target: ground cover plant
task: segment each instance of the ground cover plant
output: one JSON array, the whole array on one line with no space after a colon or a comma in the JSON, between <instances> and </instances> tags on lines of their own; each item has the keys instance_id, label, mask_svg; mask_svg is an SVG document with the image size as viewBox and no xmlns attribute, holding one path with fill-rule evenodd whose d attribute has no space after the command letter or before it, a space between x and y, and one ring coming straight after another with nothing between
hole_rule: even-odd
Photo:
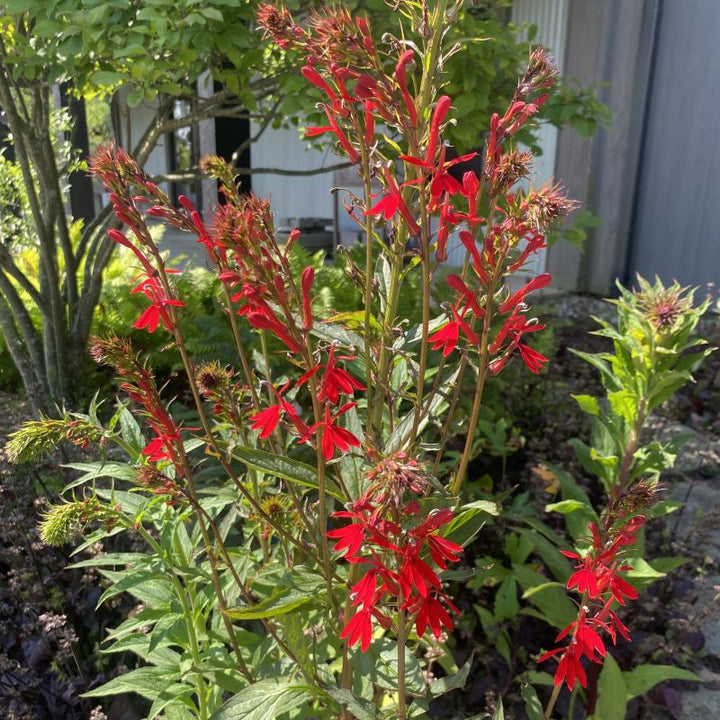
<instances>
[{"instance_id":1,"label":"ground cover plant","mask_svg":"<svg viewBox=\"0 0 720 720\"><path fill-rule=\"evenodd\" d=\"M187 380L189 408L165 395L153 371L125 339L114 335L92 340L92 357L116 371L128 402L103 424L97 402L86 413L28 423L8 445L10 456L20 462L57 443L116 445L125 456L69 465L81 472L42 521L42 539L52 546L86 534L81 549L125 531L146 544L146 550L101 555L77 562L74 567L96 567L109 581L100 604L126 592L138 600L137 610L109 633L106 653L135 653L145 663L84 694L93 699L133 691L149 699L148 718L421 718L433 712L432 700L466 685L475 658L458 667L449 646L462 611L455 602L460 582L497 587L491 606L479 605L478 617L516 670L527 717L550 718L565 687L590 715L610 720L624 717L624 703L661 680L693 674L658 664L623 673L607 649L631 635L618 609L639 596L637 586L652 579L641 554L646 519L664 511L658 500L658 475L672 463L675 446L644 441L641 433L651 412L684 383L708 349L692 334L707 304L695 308L691 291L640 281L637 292L620 289L617 324L601 324L613 349L584 358L601 373L603 393L575 397L593 420L591 444L574 443L580 463L599 479L605 495L594 503L578 482L561 468L547 468L561 498L544 509L564 519L553 527L540 521L522 494L469 492L473 462L487 442L501 451L507 424L481 417L486 383L519 365L525 373L539 374L547 362L537 339L545 324L530 315L529 296L550 283L550 275L522 276L523 266L545 246L545 233L575 207L558 185L527 185L533 156L516 144L517 133L541 111L557 74L543 49L533 50L508 108L492 116L479 170L456 171L474 157L447 158L443 137L452 118L453 99L443 93L442 66L459 47L446 42L448 23L459 6L440 0L432 6L401 1L398 33L377 39L367 21L338 6L317 12L301 27L284 7L261 5L257 22L279 47L303 57L302 76L322 93L326 125L307 129L310 137L327 134L364 180L364 193L347 206L365 232L364 258L347 257L347 271L361 300L361 309L332 314L318 298L315 265L292 272L294 233L279 245L268 201L238 194L233 168L219 158L205 158L202 169L218 181L225 200L205 222L185 197L178 208L123 150L102 146L92 164L124 229L110 230L110 238L131 253L138 273L131 291L146 300L133 328L165 336L179 358ZM148 228L150 218L196 234L218 276L238 366L191 357L183 330L189 311L176 270L167 266ZM517 667L503 621L523 613L557 630ZM508 561L465 563L472 539L492 523ZM433 303L433 284L455 233L467 251L464 267L442 278L449 300ZM400 313L405 286L421 287L419 320ZM529 674L535 661L552 670L548 691L543 673ZM245 339L248 326L258 338L254 353Z\"/></svg>"}]
</instances>

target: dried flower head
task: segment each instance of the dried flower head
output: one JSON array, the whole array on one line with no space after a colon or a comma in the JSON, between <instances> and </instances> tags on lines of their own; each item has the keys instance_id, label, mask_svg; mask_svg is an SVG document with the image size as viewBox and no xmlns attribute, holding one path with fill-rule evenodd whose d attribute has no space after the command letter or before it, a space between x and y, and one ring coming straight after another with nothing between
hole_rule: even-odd
<instances>
[{"instance_id":1,"label":"dried flower head","mask_svg":"<svg viewBox=\"0 0 720 720\"><path fill-rule=\"evenodd\" d=\"M526 71L518 86L517 92L520 96L534 93L551 88L555 83L559 75L559 72L550 54L543 47L535 47L531 53Z\"/></svg>"},{"instance_id":2,"label":"dried flower head","mask_svg":"<svg viewBox=\"0 0 720 720\"><path fill-rule=\"evenodd\" d=\"M230 383L233 371L229 368L222 368L218 362L209 362L201 365L196 372L196 380L198 388L203 395L210 397L215 397L230 388Z\"/></svg>"},{"instance_id":3,"label":"dried flower head","mask_svg":"<svg viewBox=\"0 0 720 720\"><path fill-rule=\"evenodd\" d=\"M548 184L529 192L521 198L519 209L531 226L541 231L553 226L578 207L579 203L568 198L563 187L559 184L553 185Z\"/></svg>"},{"instance_id":4,"label":"dried flower head","mask_svg":"<svg viewBox=\"0 0 720 720\"><path fill-rule=\"evenodd\" d=\"M256 13L257 24L263 31L263 38L271 38L282 49L291 49L304 35L304 31L294 21L291 15L285 7L266 3L260 5Z\"/></svg>"},{"instance_id":5,"label":"dried flower head","mask_svg":"<svg viewBox=\"0 0 720 720\"><path fill-rule=\"evenodd\" d=\"M533 157L531 153L527 152L522 152L514 151L501 156L496 172L493 177L494 190L498 192L504 192L511 188L516 182L529 176L532 168Z\"/></svg>"}]
</instances>

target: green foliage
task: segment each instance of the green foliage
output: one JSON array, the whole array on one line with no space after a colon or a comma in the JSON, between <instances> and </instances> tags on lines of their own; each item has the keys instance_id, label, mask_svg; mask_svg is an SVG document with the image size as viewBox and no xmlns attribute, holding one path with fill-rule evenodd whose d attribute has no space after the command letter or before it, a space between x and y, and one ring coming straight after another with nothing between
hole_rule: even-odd
<instances>
[{"instance_id":1,"label":"green foliage","mask_svg":"<svg viewBox=\"0 0 720 720\"><path fill-rule=\"evenodd\" d=\"M592 429L590 446L579 440L572 441L578 458L586 471L600 478L607 491L619 488L626 490L633 482L641 479L653 485L662 471L672 466L679 444L678 439L663 444L655 442L640 446L640 434L650 414L684 384L693 380L692 371L712 350L704 341L692 335L708 305L707 300L695 308L693 304L694 291L685 289L676 284L665 288L658 279L653 285L638 276L638 290L631 291L619 286L620 298L614 302L618 311L617 326L598 318L601 328L594 333L612 340L614 353L576 353L599 370L606 396L598 399L588 395L575 397L581 408L592 417Z\"/></svg>"}]
</instances>

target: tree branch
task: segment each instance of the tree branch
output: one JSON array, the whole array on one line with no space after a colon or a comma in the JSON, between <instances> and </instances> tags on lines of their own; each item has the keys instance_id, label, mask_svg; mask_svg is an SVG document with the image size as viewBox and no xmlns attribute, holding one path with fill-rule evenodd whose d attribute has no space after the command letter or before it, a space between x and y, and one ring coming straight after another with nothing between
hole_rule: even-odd
<instances>
[{"instance_id":1,"label":"tree branch","mask_svg":"<svg viewBox=\"0 0 720 720\"><path fill-rule=\"evenodd\" d=\"M16 338L24 347L26 354L36 369L36 375L44 376L44 360L42 344L40 338L27 309L24 305L17 291L10 281L5 272L0 271L0 294L4 300L3 304L5 310L12 318L13 327L17 327Z\"/></svg>"},{"instance_id":2,"label":"tree branch","mask_svg":"<svg viewBox=\"0 0 720 720\"><path fill-rule=\"evenodd\" d=\"M349 168L354 164L346 162L314 169L261 168L235 168L236 175L241 175L272 174L284 176L295 176L302 177L318 175ZM153 182L174 182L178 183L189 182L204 177L199 169L187 172L161 175L152 177Z\"/></svg>"},{"instance_id":3,"label":"tree branch","mask_svg":"<svg viewBox=\"0 0 720 720\"><path fill-rule=\"evenodd\" d=\"M0 294L0 327L3 333L7 349L20 375L28 397L36 412L48 412L49 398L46 386L38 375L37 368L29 357L26 347L19 335L13 319L12 313L4 298Z\"/></svg>"},{"instance_id":4,"label":"tree branch","mask_svg":"<svg viewBox=\"0 0 720 720\"><path fill-rule=\"evenodd\" d=\"M37 288L15 263L12 256L3 243L0 242L0 265L10 277L14 278L29 295L36 304L44 316L48 311L45 301Z\"/></svg>"}]
</instances>

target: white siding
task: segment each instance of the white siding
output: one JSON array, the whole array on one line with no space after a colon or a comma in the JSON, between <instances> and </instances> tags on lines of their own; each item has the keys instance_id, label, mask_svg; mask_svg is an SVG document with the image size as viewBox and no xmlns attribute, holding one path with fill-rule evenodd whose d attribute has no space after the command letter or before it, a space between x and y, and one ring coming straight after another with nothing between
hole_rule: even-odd
<instances>
[{"instance_id":1,"label":"white siding","mask_svg":"<svg viewBox=\"0 0 720 720\"><path fill-rule=\"evenodd\" d=\"M262 173L252 175L252 186L254 194L270 198L273 211L278 219L278 226L295 224L297 218L312 217L332 219L333 215L333 201L330 191L333 184L333 173L326 173L304 176L291 176ZM309 146L300 136L297 128L283 129L268 128L259 141L251 145L252 168L277 168L293 170L309 170L334 165L343 161L330 150L322 152ZM258 127L252 122L251 135L257 134Z\"/></svg>"}]
</instances>

